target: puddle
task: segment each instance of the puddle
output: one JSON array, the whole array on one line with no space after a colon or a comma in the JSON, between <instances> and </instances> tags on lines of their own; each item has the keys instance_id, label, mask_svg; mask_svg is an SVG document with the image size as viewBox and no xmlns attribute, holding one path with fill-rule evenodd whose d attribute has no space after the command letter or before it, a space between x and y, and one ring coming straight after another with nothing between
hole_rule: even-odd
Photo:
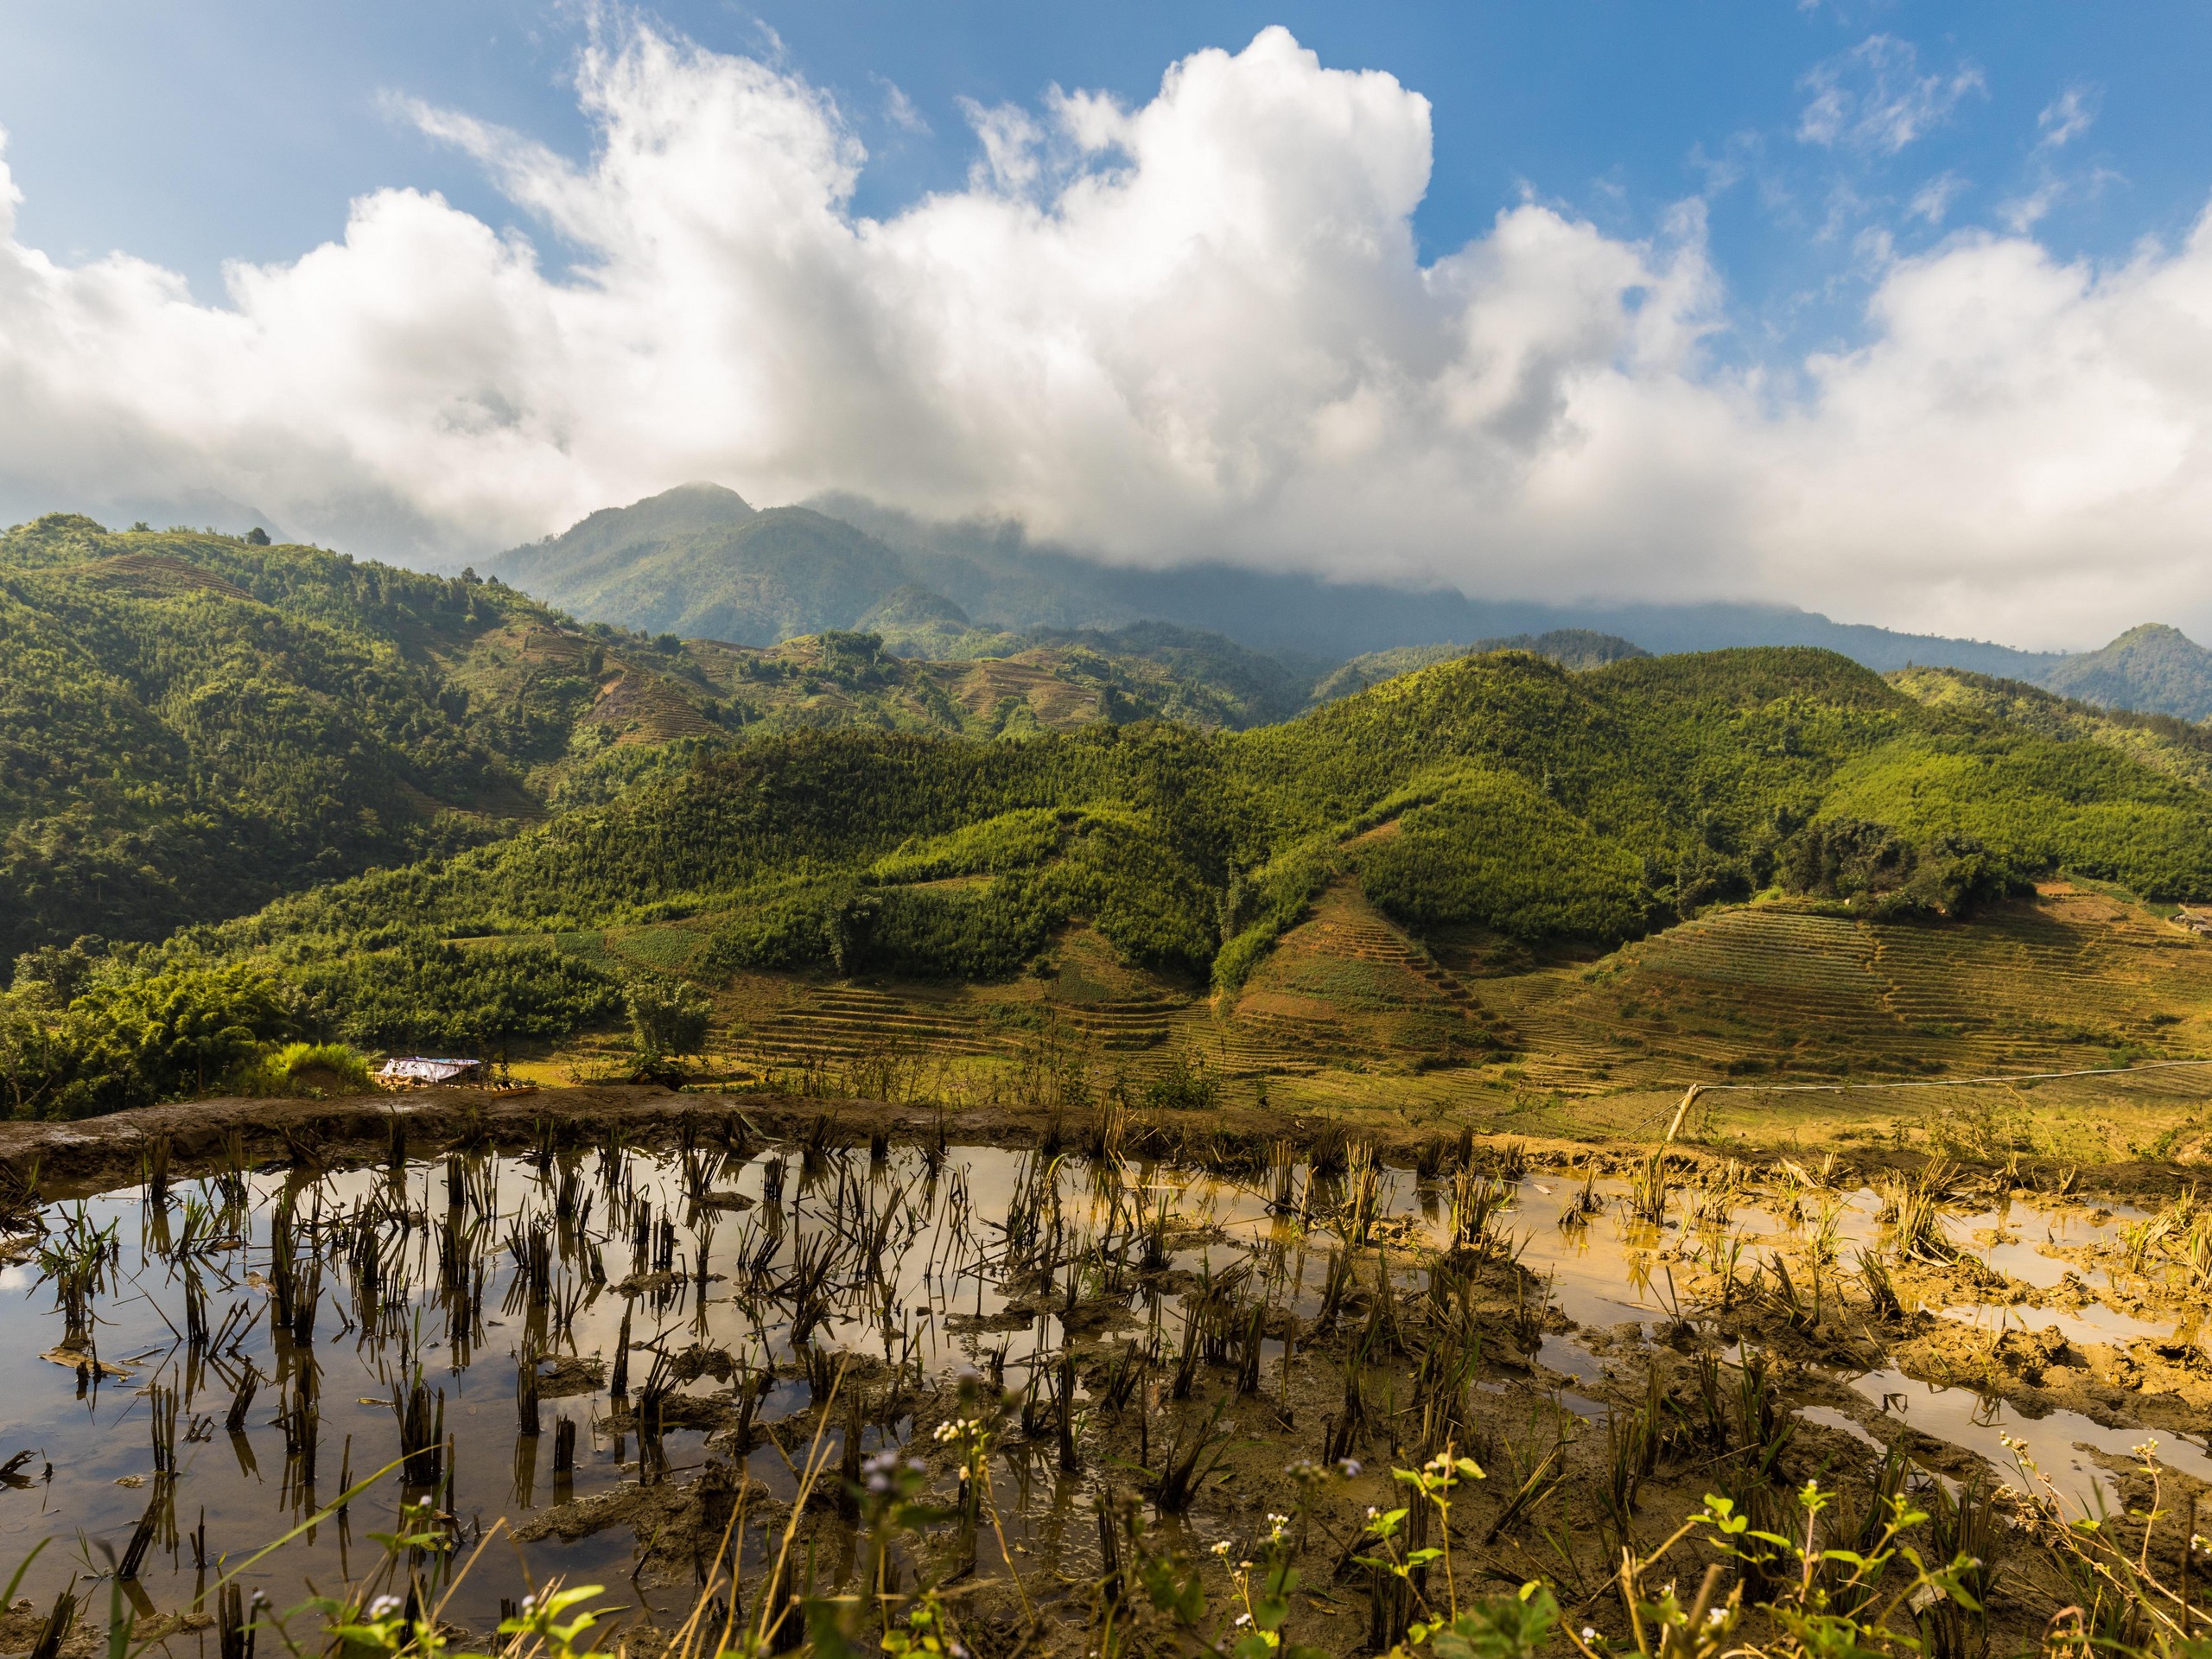
<instances>
[{"instance_id":1,"label":"puddle","mask_svg":"<svg viewBox=\"0 0 2212 1659\"><path fill-rule=\"evenodd\" d=\"M1601 1362L1584 1347L1568 1337L1556 1333L1548 1333L1543 1338L1536 1356L1538 1362L1553 1371L1587 1382L1600 1382L1605 1378Z\"/></svg>"},{"instance_id":2,"label":"puddle","mask_svg":"<svg viewBox=\"0 0 2212 1659\"><path fill-rule=\"evenodd\" d=\"M2171 1319L2152 1320L2123 1313L2101 1304L2088 1304L2077 1312L2027 1306L1970 1306L1936 1309L1942 1318L1979 1328L2000 1332L2010 1328L2032 1332L2055 1326L2072 1344L2111 1344L2145 1339L2164 1344L2188 1337L2190 1327L2184 1322Z\"/></svg>"},{"instance_id":3,"label":"puddle","mask_svg":"<svg viewBox=\"0 0 2212 1659\"><path fill-rule=\"evenodd\" d=\"M1910 1379L1892 1368L1850 1379L1850 1386L1884 1414L1937 1439L1980 1456L2015 1485L2023 1484L2012 1452L2003 1444L2005 1435L2024 1443L2029 1457L2073 1506L2070 1515L2097 1515L2100 1493L2109 1506L2117 1490L2116 1478L2088 1456L2083 1446L2124 1461L2133 1461L2134 1446L2155 1439L2162 1463L2202 1480L2212 1481L2212 1459L2201 1446L2175 1435L2142 1429L2107 1429L2080 1413L2057 1409L2031 1419L1998 1398Z\"/></svg>"}]
</instances>

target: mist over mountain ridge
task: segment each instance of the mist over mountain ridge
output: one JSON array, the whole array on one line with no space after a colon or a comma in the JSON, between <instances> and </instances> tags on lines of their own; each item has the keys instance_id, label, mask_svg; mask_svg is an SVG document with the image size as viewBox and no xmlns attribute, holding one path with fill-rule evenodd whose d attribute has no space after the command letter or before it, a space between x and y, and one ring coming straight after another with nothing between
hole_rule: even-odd
<instances>
[{"instance_id":1,"label":"mist over mountain ridge","mask_svg":"<svg viewBox=\"0 0 2212 1659\"><path fill-rule=\"evenodd\" d=\"M1147 620L1211 633L1282 658L1319 679L1351 658L1414 647L1459 647L1481 640L1577 632L1616 637L1656 653L1753 645L1813 645L1834 650L1880 672L1915 664L1950 667L2035 683L2089 657L1836 621L1817 613L1755 603L1552 602L1478 599L1452 588L1417 590L1202 563L1154 570L1122 566L1029 539L1017 524L982 521L933 523L848 493L817 496L804 505L761 511L719 486L694 484L590 516L565 533L510 550L489 567L505 579L587 618L762 646L800 633L860 627L881 632L890 650L917 656L988 654L1042 631L1113 631ZM2158 709L2212 709L2212 659L2195 666L2162 654ZM2112 704L2137 695L2124 669L2109 669L2082 696Z\"/></svg>"}]
</instances>

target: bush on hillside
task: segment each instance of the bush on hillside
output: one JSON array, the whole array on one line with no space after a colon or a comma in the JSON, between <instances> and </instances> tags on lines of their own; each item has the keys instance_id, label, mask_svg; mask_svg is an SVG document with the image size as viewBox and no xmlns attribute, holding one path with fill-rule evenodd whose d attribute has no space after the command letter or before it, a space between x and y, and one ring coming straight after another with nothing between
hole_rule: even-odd
<instances>
[{"instance_id":1,"label":"bush on hillside","mask_svg":"<svg viewBox=\"0 0 2212 1659\"><path fill-rule=\"evenodd\" d=\"M51 1094L61 1116L79 1117L205 1093L258 1056L264 1045L290 1035L294 1019L283 986L264 965L242 963L213 966L180 966L147 975L98 980L72 1003L55 1035L62 1074Z\"/></svg>"},{"instance_id":2,"label":"bush on hillside","mask_svg":"<svg viewBox=\"0 0 2212 1659\"><path fill-rule=\"evenodd\" d=\"M1783 849L1779 871L1785 891L1804 895L1839 899L1878 918L1924 912L1955 918L2017 891L2032 891L2032 882L2012 864L1967 836L1940 835L1926 846L1919 846L1889 826L1856 819L1839 819L1807 826Z\"/></svg>"},{"instance_id":3,"label":"bush on hillside","mask_svg":"<svg viewBox=\"0 0 2212 1659\"><path fill-rule=\"evenodd\" d=\"M1462 774L1431 804L1414 808L1399 818L1397 830L1358 849L1358 867L1368 894L1393 918L1415 931L1441 925L1476 923L1516 938L1566 937L1612 942L1640 933L1644 916L1643 861L1557 805L1522 779L1508 772L1472 772Z\"/></svg>"},{"instance_id":4,"label":"bush on hillside","mask_svg":"<svg viewBox=\"0 0 2212 1659\"><path fill-rule=\"evenodd\" d=\"M237 1093L285 1097L321 1097L376 1092L378 1085L366 1057L347 1044L295 1041L273 1049L245 1065L228 1086Z\"/></svg>"},{"instance_id":5,"label":"bush on hillside","mask_svg":"<svg viewBox=\"0 0 2212 1659\"><path fill-rule=\"evenodd\" d=\"M546 944L493 943L463 945L412 931L370 951L346 951L333 941L332 952L291 968L307 1008L321 1013L331 1034L359 1045L483 1052L517 1040L549 1040L618 1018L623 1013L622 988L615 977Z\"/></svg>"}]
</instances>

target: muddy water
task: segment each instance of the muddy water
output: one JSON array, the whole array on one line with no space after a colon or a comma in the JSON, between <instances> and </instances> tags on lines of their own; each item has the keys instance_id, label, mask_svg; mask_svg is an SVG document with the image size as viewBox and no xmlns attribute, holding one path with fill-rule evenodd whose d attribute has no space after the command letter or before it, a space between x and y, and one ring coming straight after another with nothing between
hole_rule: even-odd
<instances>
[{"instance_id":1,"label":"muddy water","mask_svg":"<svg viewBox=\"0 0 2212 1659\"><path fill-rule=\"evenodd\" d=\"M1581 1189L1552 1177L1523 1181L1511 1219L1528 1239L1521 1261L1550 1280L1554 1305L1585 1331L1547 1336L1537 1357L1541 1365L1583 1387L1602 1382L1605 1364L1586 1344L1589 1335L1628 1327L1646 1340L1684 1306L1669 1269L1652 1259L1697 1239L1677 1218L1659 1228L1622 1220L1624 1185L1600 1181L1595 1188L1606 1208L1586 1226L1562 1230L1558 1223ZM2137 1460L2134 1447L2155 1440L2162 1463L2212 1483L2212 1458L2201 1444L2177 1434L2109 1427L2079 1412L2054 1408L2033 1416L1971 1389L1913 1380L1891 1368L1838 1376L1878 1416L1905 1425L1983 1458L2005 1478L2018 1480L2014 1440L2080 1515L2094 1515L2117 1497L2120 1469ZM2047 1250L2110 1243L2121 1225L2146 1213L2122 1205L2091 1215L2076 1210L2046 1211L2022 1206L1946 1216L1945 1232L1999 1273L2042 1291L2056 1288L2075 1269ZM1747 1270L1778 1244L1802 1241L1830 1224L1839 1259L1883 1243L1878 1194L1865 1190L1799 1194L1795 1214L1751 1195L1733 1204L1725 1231L1740 1242ZM2192 1325L2145 1319L2092 1301L2077 1311L1980 1304L1926 1306L1925 1312L1990 1332L2056 1328L2073 1344L2170 1341L2193 1333ZM1801 1414L1879 1451L1885 1442L1860 1420L1832 1406L1803 1407Z\"/></svg>"},{"instance_id":2,"label":"muddy water","mask_svg":"<svg viewBox=\"0 0 2212 1659\"><path fill-rule=\"evenodd\" d=\"M438 1496L469 1541L489 1524L640 1480L640 1446L618 1428L607 1371L628 1312L633 1395L658 1351L718 1352L756 1370L784 1365L757 1414L763 1424L806 1410L812 1392L792 1363L791 1308L741 1303L731 1287L741 1262L764 1268L770 1285L830 1245L845 1245L810 1343L940 1377L995 1360L1018 1389L1052 1321L1011 1312L999 1268L1018 1188L1046 1168L1033 1154L956 1149L933 1173L912 1148L880 1160L833 1152L810 1164L793 1151L715 1163L709 1205L689 1204L677 1160L625 1155L613 1190L596 1153L543 1169L514 1158L471 1160L463 1204L451 1207L446 1165L246 1176L243 1225L178 1251L188 1213L220 1208L215 1181L178 1182L158 1209L132 1189L48 1209L49 1238L76 1230L113 1240L89 1351L60 1352L66 1321L35 1257L0 1269L0 1457L29 1452L0 1487L0 1572L51 1539L23 1585L42 1605L69 1580L105 1576L151 1504L158 1510L153 1545L125 1591L146 1614L193 1606L203 1586L402 1454L392 1391L417 1375L441 1402L454 1465ZM1257 1192L1172 1172L1132 1172L1146 1209L1167 1205L1170 1270L1215 1274L1287 1227ZM245 1573L280 1610L375 1567L404 1498L394 1476ZM324 1253L321 1301L311 1342L299 1344L270 1317L273 1224L280 1201ZM621 1524L574 1542L532 1542L533 1571L622 1588L633 1567L633 1530ZM1017 1552L1060 1530L1054 1487L1024 1462L1001 1460L996 1476ZM540 1404L540 1433L523 1434L516 1392L524 1351L599 1360L594 1375ZM474 1233L475 1313L456 1318L440 1288L440 1231L449 1214ZM379 1296L365 1335L359 1265L346 1259L367 1205L385 1214ZM555 1262L545 1306L531 1308L520 1258L508 1242L546 1222ZM747 1468L779 1498L792 1495L807 1440L753 1450ZM306 1376L316 1407L314 1459L289 1454L282 1414ZM509 1578L486 1573L481 1586L463 1585L448 1611L466 1622L495 1619ZM152 1440L159 1389L177 1390L175 1478L160 1478ZM680 1482L706 1459L706 1431L671 1427L664 1436L665 1477ZM1281 1299L1309 1311L1321 1294L1319 1259L1292 1247ZM195 1352L185 1341L188 1259L205 1287L213 1345ZM1177 1331L1177 1297L1139 1300L1127 1323ZM880 1245L823 1236L863 1212L889 1219ZM1085 1167L1066 1162L1055 1185L1084 1226ZM574 1471L553 1471L555 1439L563 1419L575 1427ZM236 1433L225 1420L247 1376L259 1385ZM730 1386L709 1374L677 1391L727 1396ZM635 1592L664 1610L689 1606L685 1593ZM1400 1213L1398 1183L1384 1181L1385 1212ZM882 1271L866 1287L855 1247Z\"/></svg>"},{"instance_id":3,"label":"muddy water","mask_svg":"<svg viewBox=\"0 0 2212 1659\"><path fill-rule=\"evenodd\" d=\"M1175 1291L1249 1261L1278 1303L1308 1316L1322 1303L1330 1238L1269 1204L1270 1189L1152 1167L1127 1170L1114 1197L1082 1160L957 1147L934 1166L918 1150L693 1159L590 1153L469 1161L458 1189L445 1162L320 1173L251 1172L228 1217L213 1179L178 1183L160 1206L132 1189L48 1210L48 1243L94 1232L112 1241L91 1350L64 1354L65 1317L34 1258L0 1270L0 1453L30 1452L0 1483L0 1571L51 1538L23 1588L44 1603L69 1580L101 1577L153 1505L154 1536L128 1594L148 1614L191 1606L202 1586L401 1454L393 1390L418 1378L442 1402L453 1466L436 1495L467 1541L503 1516L514 1522L661 1472L619 1422L608 1372L626 1313L633 1395L658 1353L721 1356L721 1366L678 1392L730 1397L728 1370L773 1373L757 1418L768 1423L809 1409L792 1325L808 1262L830 1258L808 1346L861 1356L931 1380L995 1364L1014 1389L1058 1344L1034 1287L1009 1285L1004 1268L1026 1248L1012 1232L1051 1211L1079 1241L1165 1211L1167 1274L1148 1289L1084 1284L1116 1337L1176 1345L1182 1310ZM1622 1220L1618 1185L1599 1184L1606 1208L1581 1226L1561 1226L1580 1182L1542 1173L1519 1182L1502 1224L1574 1332L1547 1335L1538 1355L1567 1412L1601 1419L1608 1356L1687 1309L1662 1252L1717 1249L1725 1231L1741 1235L1746 1268L1766 1249L1827 1227L1842 1255L1880 1238L1872 1193L1803 1194L1796 1215L1745 1197L1723 1230L1650 1229ZM2030 1423L1976 1395L1877 1371L1850 1382L1870 1407L2008 1466L2000 1433L2024 1436L2046 1469L2088 1503L2102 1475L2078 1443L2120 1455L2140 1438L2059 1412ZM403 1497L388 1478L246 1573L279 1609L376 1565ZM620 1523L575 1541L531 1544L531 1571L602 1584L668 1611L688 1605L689 1592L631 1586L638 1536ZM995 1472L1016 1551L1054 1554L1072 1523L1069 1485L1026 1459L1003 1459ZM2111 1227L2024 1213L1955 1219L1953 1234L2010 1226L2020 1241L1992 1248L1991 1261L2026 1282L2056 1284L2064 1269L2037 1247L2098 1241ZM1436 1187L1383 1171L1376 1211L1401 1258L1443 1239L1447 1205ZM276 1328L271 1291L282 1214L295 1250L323 1262L311 1341ZM523 1433L516 1393L524 1353L593 1361L541 1401L541 1433ZM708 1430L670 1428L660 1447L666 1478L681 1482L709 1458ZM793 1492L804 1433L791 1449L755 1448L747 1468L779 1497ZM488 1624L513 1578L488 1573L456 1593L449 1614ZM2032 1314L2098 1341L2133 1334L2124 1316L2094 1306L2079 1315ZM154 1428L168 1390L175 1390L175 1475L156 1471ZM188 1344L188 1280L197 1274L213 1341ZM2169 1460L2212 1479L2212 1459L2166 1436ZM574 1471L553 1471L556 1431L575 1426ZM1822 1406L1808 1414L1874 1444L1863 1422ZM234 1433L224 1421L247 1377L258 1386ZM301 1435L302 1382L315 1407L311 1440ZM1290 1173L1302 1207L1316 1189L1302 1167ZM532 1235L544 1239L544 1269L529 1270ZM1948 1308L1958 1319L1999 1318L2000 1309ZM378 1241L372 1269L358 1245L365 1229ZM474 1242L442 1269L456 1233Z\"/></svg>"}]
</instances>

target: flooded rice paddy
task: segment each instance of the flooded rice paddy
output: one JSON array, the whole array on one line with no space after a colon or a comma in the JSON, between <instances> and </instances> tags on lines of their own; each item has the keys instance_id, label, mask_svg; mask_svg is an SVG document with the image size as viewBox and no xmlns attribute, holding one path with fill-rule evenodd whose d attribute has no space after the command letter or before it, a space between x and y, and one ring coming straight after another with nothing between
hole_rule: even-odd
<instances>
[{"instance_id":1,"label":"flooded rice paddy","mask_svg":"<svg viewBox=\"0 0 2212 1659\"><path fill-rule=\"evenodd\" d=\"M1469 1524L1505 1580L1547 1551L1573 1573L1736 1479L1852 1476L1895 1445L1956 1491L1969 1453L2012 1479L2020 1448L2082 1511L2113 1499L2146 1428L2118 1407L2130 1365L2202 1369L2177 1248L2146 1214L1963 1184L1916 1219L1911 1192L1788 1166L1755 1172L1699 1158L1615 1173L1529 1166L1519 1149L1443 1144L1394 1169L1357 1145L1271 1148L1239 1167L994 1147L842 1145L827 1122L801 1144L769 1144L734 1116L659 1147L570 1139L550 1122L526 1154L474 1150L346 1158L308 1148L259 1166L236 1143L219 1167L170 1173L158 1148L131 1185L23 1209L0 1283L0 1571L45 1544L21 1587L40 1619L56 1598L110 1582L173 1648L215 1647L207 1587L296 1529L237 1580L276 1609L391 1571L381 1534L440 1535L406 1560L459 1625L488 1629L529 1580L603 1584L639 1630L680 1622L703 1584L742 1605L785 1558L776 1593L835 1592L855 1572L855 1519L893 1464L955 1519L915 1546L914 1576L1085 1606L1128 1537L1205 1556L1296 1517L1317 1640L1345 1652L1380 1636L1378 1600L1351 1560L1363 1510L1391 1493L1388 1469L1452 1446L1479 1454L1491 1477ZM2167 1468L2212 1484L2201 1433L2212 1404L2177 1388L2157 1438ZM1638 1431L1654 1449L1624 1477L1619 1446ZM459 1567L505 1522L495 1567ZM791 1515L811 1459L821 1471L801 1526Z\"/></svg>"}]
</instances>

